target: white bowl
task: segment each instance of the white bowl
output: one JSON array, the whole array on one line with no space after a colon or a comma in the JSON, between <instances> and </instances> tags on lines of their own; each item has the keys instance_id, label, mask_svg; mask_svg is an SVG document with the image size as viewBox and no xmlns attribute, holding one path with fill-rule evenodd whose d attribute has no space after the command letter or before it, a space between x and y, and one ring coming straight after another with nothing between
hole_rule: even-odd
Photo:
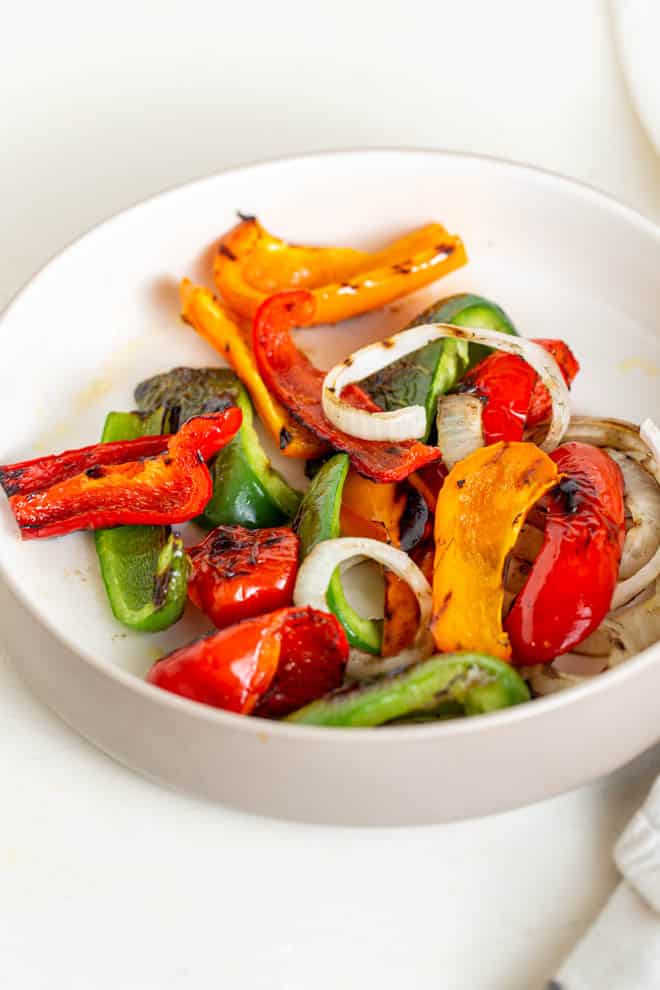
<instances>
[{"instance_id":1,"label":"white bowl","mask_svg":"<svg viewBox=\"0 0 660 990\"><path fill-rule=\"evenodd\" d=\"M270 228L293 239L372 247L411 226L436 218L465 238L471 264L436 285L380 313L334 328L300 332L300 340L319 366L328 366L356 346L401 326L431 298L471 289L501 302L525 336L564 336L584 364L573 395L576 410L630 418L659 417L660 234L648 220L593 190L539 171L494 160L437 152L376 150L318 155L246 167L179 188L129 210L92 231L51 262L14 301L3 318L0 381L0 462L92 442L99 436L106 410L132 408L132 387L144 377L179 364L213 364L216 355L178 319L176 283L182 275L208 280L209 245L234 222L236 209L258 214ZM381 825L430 823L495 812L553 795L618 767L660 738L660 646L581 688L492 715L440 724L370 730L315 729L243 718L192 703L147 685L141 678L159 653L188 641L205 626L191 609L175 628L152 637L127 632L112 619L98 574L90 535L21 544L4 498L0 507L0 605L7 646L36 692L81 734L124 763L153 778L258 813L314 822Z\"/></svg>"}]
</instances>

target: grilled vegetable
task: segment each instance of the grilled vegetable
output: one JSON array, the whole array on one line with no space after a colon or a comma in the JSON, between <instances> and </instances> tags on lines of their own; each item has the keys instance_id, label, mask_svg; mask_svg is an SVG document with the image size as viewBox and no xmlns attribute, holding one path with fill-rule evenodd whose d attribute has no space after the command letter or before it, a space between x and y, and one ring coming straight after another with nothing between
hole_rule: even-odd
<instances>
[{"instance_id":1,"label":"grilled vegetable","mask_svg":"<svg viewBox=\"0 0 660 990\"><path fill-rule=\"evenodd\" d=\"M329 459L317 473L304 497L293 526L300 539L300 556L302 561L321 543L339 536L342 493L349 466L348 456L340 453ZM321 600L317 607L326 607L337 617L345 630L350 646L362 651L378 655L382 641L382 621L363 618L352 608L346 599L341 583L340 568L336 568L325 583Z\"/></svg>"},{"instance_id":2,"label":"grilled vegetable","mask_svg":"<svg viewBox=\"0 0 660 990\"><path fill-rule=\"evenodd\" d=\"M416 405L424 407L426 414L426 430L423 438L427 440L434 422L438 397L453 389L467 369L489 353L491 348L458 340L445 339L431 342L362 380L359 386L383 409L389 411ZM453 325L490 329L517 336L517 331L505 312L494 303L482 297L470 294L459 294L437 301L421 313L409 324L408 328L433 323L448 323Z\"/></svg>"},{"instance_id":3,"label":"grilled vegetable","mask_svg":"<svg viewBox=\"0 0 660 990\"><path fill-rule=\"evenodd\" d=\"M295 515L301 495L292 489L271 464L261 445L253 423L253 411L247 392L235 374L228 369L214 368L197 369L178 368L142 382L135 390L135 398L139 408L148 411L163 407L169 410L172 428L192 417L233 403L241 410L243 418L240 431L227 447L216 457L211 468L214 486L212 497L198 521L207 528L223 525L237 525L253 528L273 527L288 521Z\"/></svg>"},{"instance_id":4,"label":"grilled vegetable","mask_svg":"<svg viewBox=\"0 0 660 990\"><path fill-rule=\"evenodd\" d=\"M399 443L364 441L347 434L328 421L322 403L324 376L294 344L290 331L297 326L308 326L314 319L316 300L309 291L282 293L271 297L260 308L255 317L253 327L253 347L258 367L266 383L291 414L334 448L348 453L355 469L375 481L388 482L401 480L420 467L437 459L440 455L439 450L411 441ZM353 405L374 412L378 409L358 388L345 389Z\"/></svg>"},{"instance_id":5,"label":"grilled vegetable","mask_svg":"<svg viewBox=\"0 0 660 990\"><path fill-rule=\"evenodd\" d=\"M512 667L494 658L474 653L456 655L435 656L400 673L383 677L363 685L341 689L289 715L287 721L300 724L335 727L372 727L403 719L429 720L435 716L444 717L453 710L468 716L483 714L527 701L530 696L525 682Z\"/></svg>"},{"instance_id":6,"label":"grilled vegetable","mask_svg":"<svg viewBox=\"0 0 660 990\"><path fill-rule=\"evenodd\" d=\"M351 354L327 373L322 384L322 409L329 422L351 436L367 440L396 443L412 440L426 435L427 421L425 406L415 405L388 411L370 409L364 399L358 404L354 401L352 392L365 377L414 352L426 344L438 340L451 339L485 344L500 351L522 357L540 376L551 397L551 416L546 435L540 445L545 450L553 450L559 443L567 427L570 414L568 388L557 361L544 347L535 342L490 330L433 323L409 328L381 341L363 347Z\"/></svg>"},{"instance_id":7,"label":"grilled vegetable","mask_svg":"<svg viewBox=\"0 0 660 990\"><path fill-rule=\"evenodd\" d=\"M342 680L348 654L348 645L341 626L332 615L306 608L286 608L237 623L174 652L157 662L146 677L149 682L168 691L211 706L243 714L255 713L267 717L280 717L339 685Z\"/></svg>"},{"instance_id":8,"label":"grilled vegetable","mask_svg":"<svg viewBox=\"0 0 660 990\"><path fill-rule=\"evenodd\" d=\"M109 529L100 529L95 532L95 544L101 573L113 614L118 621L130 628L145 632L161 631L176 622L182 614L186 603L189 566L181 538L165 526L120 526ZM164 411L160 408L151 414L110 412L106 420L102 440L106 443L130 440L149 434L161 435L163 429Z\"/></svg>"},{"instance_id":9,"label":"grilled vegetable","mask_svg":"<svg viewBox=\"0 0 660 990\"><path fill-rule=\"evenodd\" d=\"M436 507L432 629L436 647L443 652L475 650L506 660L511 658L511 644L502 627L503 573L506 558L516 542L527 513L545 492L558 483L558 469L549 457L531 443L499 443L478 450L454 466L440 492Z\"/></svg>"},{"instance_id":10,"label":"grilled vegetable","mask_svg":"<svg viewBox=\"0 0 660 990\"><path fill-rule=\"evenodd\" d=\"M547 662L571 650L597 628L609 610L616 584L625 533L622 474L619 467L606 453L590 445L573 442L560 447L550 456L562 478L557 488L552 491L545 507L545 533L543 545L524 586L515 601L504 625L512 645L514 662L524 664Z\"/></svg>"},{"instance_id":11,"label":"grilled vegetable","mask_svg":"<svg viewBox=\"0 0 660 990\"><path fill-rule=\"evenodd\" d=\"M10 505L25 539L62 535L76 530L105 528L120 525L164 525L191 520L204 509L212 494L212 480L205 463L231 440L240 427L241 413L236 407L224 411L197 417L187 422L178 433L169 439L165 453L156 457L108 466L96 465L43 491L10 497Z\"/></svg>"},{"instance_id":12,"label":"grilled vegetable","mask_svg":"<svg viewBox=\"0 0 660 990\"><path fill-rule=\"evenodd\" d=\"M245 334L234 318L228 314L211 292L184 279L180 286L181 308L182 319L207 341L234 370L249 392L259 417L283 455L294 458L315 458L328 453L326 445L294 420L276 400L264 383L257 369L249 341L249 332Z\"/></svg>"},{"instance_id":13,"label":"grilled vegetable","mask_svg":"<svg viewBox=\"0 0 660 990\"><path fill-rule=\"evenodd\" d=\"M290 605L298 566L299 541L291 530L283 528L249 530L239 526L220 526L214 530L198 545L187 550L193 567L188 594L194 604L208 616L217 628L222 628L244 619Z\"/></svg>"},{"instance_id":14,"label":"grilled vegetable","mask_svg":"<svg viewBox=\"0 0 660 990\"><path fill-rule=\"evenodd\" d=\"M412 559L402 551L379 541L366 538L353 538L346 537L326 540L317 544L302 564L298 574L294 591L294 602L299 605L309 605L319 609L326 603L344 624L341 612L335 611L335 600L330 590L332 582L339 573L365 560L375 560L408 584L416 599L419 617L413 642L410 647L395 656L375 658L367 655L351 656L349 675L357 679L407 666L430 654L432 647L428 626L431 614L431 589L424 575ZM351 637L345 625L350 643Z\"/></svg>"},{"instance_id":15,"label":"grilled vegetable","mask_svg":"<svg viewBox=\"0 0 660 990\"><path fill-rule=\"evenodd\" d=\"M271 295L285 290L303 288L312 292L315 300L314 323L334 323L385 305L434 281L464 264L467 259L461 239L448 233L440 224L431 224L413 231L374 254L343 248L306 247L288 244L268 233L255 217L244 219L220 240L214 262L214 273L216 284L223 298L232 309L244 317L253 317L261 304Z\"/></svg>"}]
</instances>

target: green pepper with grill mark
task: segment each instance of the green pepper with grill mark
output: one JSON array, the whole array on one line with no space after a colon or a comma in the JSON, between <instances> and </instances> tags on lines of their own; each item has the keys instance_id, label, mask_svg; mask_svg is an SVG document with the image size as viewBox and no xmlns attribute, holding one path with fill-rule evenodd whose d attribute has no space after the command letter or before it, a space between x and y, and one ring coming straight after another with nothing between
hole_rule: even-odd
<instances>
[{"instance_id":1,"label":"green pepper with grill mark","mask_svg":"<svg viewBox=\"0 0 660 990\"><path fill-rule=\"evenodd\" d=\"M300 505L293 527L300 540L300 554L302 561L320 541L338 537L340 533L340 516L343 488L349 466L348 454L339 453L327 460L317 472ZM363 619L348 603L343 590L339 568L333 574L326 593L326 600L329 611L333 613L342 625L351 646L362 651L378 655L382 646L383 625L382 620Z\"/></svg>"},{"instance_id":2,"label":"green pepper with grill mark","mask_svg":"<svg viewBox=\"0 0 660 990\"><path fill-rule=\"evenodd\" d=\"M186 604L189 569L189 564L181 538L165 526L121 526L96 531L94 537L101 573L113 614L118 621L132 629L145 632L157 632L166 629L181 617ZM112 412L107 416L102 438L103 442L129 440L168 432L165 411L161 408L149 413L133 412Z\"/></svg>"},{"instance_id":3,"label":"green pepper with grill mark","mask_svg":"<svg viewBox=\"0 0 660 990\"><path fill-rule=\"evenodd\" d=\"M427 431L423 440L427 440L434 423L439 396L451 390L469 369L489 354L492 349L485 346L447 338L432 342L361 381L360 386L379 406L388 411L412 405L421 405L426 409ZM441 323L495 330L517 336L517 331L506 313L495 303L474 294L458 294L438 301L419 314L405 329L429 323Z\"/></svg>"},{"instance_id":4,"label":"green pepper with grill mark","mask_svg":"<svg viewBox=\"0 0 660 990\"><path fill-rule=\"evenodd\" d=\"M489 656L472 653L436 655L397 674L381 677L364 685L341 688L288 715L286 721L308 725L336 727L374 727L393 722L431 720L435 715L440 721L453 716L458 711L467 716L483 714L525 702L530 699L530 692L525 682L512 666Z\"/></svg>"},{"instance_id":5,"label":"green pepper with grill mark","mask_svg":"<svg viewBox=\"0 0 660 990\"><path fill-rule=\"evenodd\" d=\"M254 426L253 408L246 390L235 374L227 368L177 368L142 382L135 390L135 399L139 408L146 411L164 407L170 411L172 430L193 416L218 409L229 403L239 406L243 416L241 428L229 445L219 453L211 467L214 489L213 495L204 512L196 521L207 529L221 525L240 525L247 528L270 528L289 522L296 513L301 497L272 466L262 447Z\"/></svg>"}]
</instances>

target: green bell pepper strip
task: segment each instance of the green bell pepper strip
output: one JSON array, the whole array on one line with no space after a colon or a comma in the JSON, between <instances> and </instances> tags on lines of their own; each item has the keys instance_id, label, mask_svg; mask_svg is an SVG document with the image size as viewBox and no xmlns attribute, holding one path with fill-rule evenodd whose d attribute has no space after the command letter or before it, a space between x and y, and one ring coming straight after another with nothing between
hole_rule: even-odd
<instances>
[{"instance_id":1,"label":"green bell pepper strip","mask_svg":"<svg viewBox=\"0 0 660 990\"><path fill-rule=\"evenodd\" d=\"M94 537L101 573L113 614L118 621L132 629L145 632L156 632L166 629L181 617L186 603L189 571L189 564L181 538L165 526L121 526L96 531ZM111 412L107 417L102 438L103 442L127 440L166 432L164 411L159 409L147 414L136 412L125 413Z\"/></svg>"},{"instance_id":2,"label":"green bell pepper strip","mask_svg":"<svg viewBox=\"0 0 660 990\"><path fill-rule=\"evenodd\" d=\"M427 440L434 424L439 396L451 390L468 370L491 352L492 348L453 339L441 339L430 343L361 381L360 386L379 406L388 411L412 405L421 405L426 409L427 429L423 440ZM517 336L515 327L505 312L493 302L474 294L459 294L438 301L419 314L405 329L425 324L442 322L460 326L493 329Z\"/></svg>"},{"instance_id":3,"label":"green bell pepper strip","mask_svg":"<svg viewBox=\"0 0 660 990\"><path fill-rule=\"evenodd\" d=\"M296 513L301 497L272 466L262 447L254 426L253 409L247 391L234 373L228 369L214 368L200 369L178 368L140 383L134 392L139 409L148 410L163 407L169 409L175 421L169 425L173 430L192 416L218 408L229 402L238 406L243 416L241 428L229 445L218 454L211 469L214 486L213 495L204 512L196 521L207 529L222 525L240 525L247 528L271 528L290 521Z\"/></svg>"},{"instance_id":4,"label":"green bell pepper strip","mask_svg":"<svg viewBox=\"0 0 660 990\"><path fill-rule=\"evenodd\" d=\"M287 717L287 721L309 725L337 727L372 727L403 719L421 721L437 713L439 719L450 717L455 704L459 704L465 716L480 715L530 700L530 692L523 678L508 664L488 656L472 653L436 655L399 673L377 679L363 686L340 689L303 707Z\"/></svg>"},{"instance_id":5,"label":"green bell pepper strip","mask_svg":"<svg viewBox=\"0 0 660 990\"><path fill-rule=\"evenodd\" d=\"M340 514L343 489L349 466L349 456L343 453L338 453L325 462L316 474L300 505L293 527L300 540L300 553L302 561L319 542L338 537L340 533ZM342 625L351 646L362 651L378 655L381 651L383 628L382 620L364 619L352 608L346 599L341 582L340 572L338 568L333 574L326 593L327 609L333 613Z\"/></svg>"}]
</instances>

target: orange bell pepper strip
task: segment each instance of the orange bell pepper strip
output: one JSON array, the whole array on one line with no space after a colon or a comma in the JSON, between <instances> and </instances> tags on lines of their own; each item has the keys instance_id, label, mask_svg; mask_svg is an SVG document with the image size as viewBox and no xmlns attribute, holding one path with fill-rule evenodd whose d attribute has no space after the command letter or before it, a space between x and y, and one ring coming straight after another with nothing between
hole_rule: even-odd
<instances>
[{"instance_id":1,"label":"orange bell pepper strip","mask_svg":"<svg viewBox=\"0 0 660 990\"><path fill-rule=\"evenodd\" d=\"M396 547L400 547L400 523L406 504L406 498L401 486L394 483L380 483L364 478L351 467L343 487L340 521L342 535L366 537L389 543ZM419 611L416 598L407 583L391 572L384 571L385 593L383 635L381 653L382 657L394 656L410 645L417 631L419 620Z\"/></svg>"},{"instance_id":2,"label":"orange bell pepper strip","mask_svg":"<svg viewBox=\"0 0 660 990\"><path fill-rule=\"evenodd\" d=\"M248 390L259 416L283 454L288 457L303 459L319 457L328 452L328 447L305 428L296 422L273 396L264 383L257 369L249 342L249 333L245 333L226 311L211 292L184 279L180 284L181 318L202 337L229 363Z\"/></svg>"},{"instance_id":3,"label":"orange bell pepper strip","mask_svg":"<svg viewBox=\"0 0 660 990\"><path fill-rule=\"evenodd\" d=\"M511 659L511 644L502 624L503 592L503 571L506 558L516 541L529 510L560 478L556 464L534 444L519 442L501 442L477 450L454 466L440 491L436 506L432 633L437 648L442 652L474 651L505 660Z\"/></svg>"},{"instance_id":4,"label":"orange bell pepper strip","mask_svg":"<svg viewBox=\"0 0 660 990\"><path fill-rule=\"evenodd\" d=\"M467 257L461 238L451 234L440 224L432 223L410 232L378 252L370 253L347 248L292 245L270 234L256 218L246 218L221 238L214 260L214 278L221 296L229 306L243 317L252 317L267 296L289 289L308 289L313 293L316 303L313 325L338 322L380 307L427 285L465 264Z\"/></svg>"}]
</instances>

